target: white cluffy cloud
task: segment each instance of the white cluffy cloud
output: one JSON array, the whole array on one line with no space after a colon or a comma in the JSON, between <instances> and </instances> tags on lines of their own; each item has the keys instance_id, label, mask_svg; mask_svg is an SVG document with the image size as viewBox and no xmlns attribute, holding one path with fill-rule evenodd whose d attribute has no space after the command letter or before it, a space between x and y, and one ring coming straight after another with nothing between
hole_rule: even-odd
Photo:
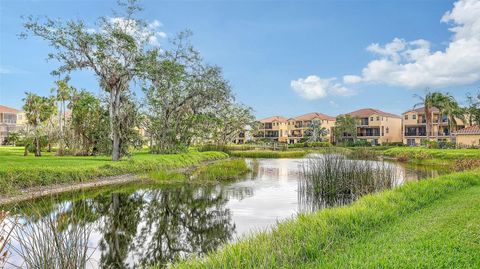
<instances>
[{"instance_id":1,"label":"white cluffy cloud","mask_svg":"<svg viewBox=\"0 0 480 269\"><path fill-rule=\"evenodd\" d=\"M148 23L146 27L142 27L137 25L137 21L130 19L126 19L122 17L115 17L110 19L110 23L111 23L123 29L129 34L134 35L143 40L147 40L150 45L155 46L160 46L159 38L166 38L166 33L162 31L157 31L163 24L157 20L153 20L152 22Z\"/></svg>"},{"instance_id":2,"label":"white cluffy cloud","mask_svg":"<svg viewBox=\"0 0 480 269\"><path fill-rule=\"evenodd\" d=\"M373 83L417 89L422 89L426 87L444 87L473 84L480 81L480 0L460 0L455 2L452 10L445 13L441 19L442 23L449 24L452 35L448 44L441 50L432 50L430 41L422 39L408 41L401 38L395 38L389 43L382 45L377 43L373 43L367 47L367 51L372 53L378 57L369 62L358 75L350 74L343 76L342 84L334 79L322 79L316 76L310 76L305 79L299 79L291 82L292 88L302 96L308 99L322 98L341 89L347 90L345 85L364 83Z\"/></svg>"},{"instance_id":3,"label":"white cluffy cloud","mask_svg":"<svg viewBox=\"0 0 480 269\"><path fill-rule=\"evenodd\" d=\"M346 96L351 95L354 93L348 89L340 84L336 82L336 78L323 79L314 75L312 75L305 78L305 79L301 78L291 81L291 86L295 92L304 98L311 100L325 97L328 95L337 95Z\"/></svg>"},{"instance_id":4,"label":"white cluffy cloud","mask_svg":"<svg viewBox=\"0 0 480 269\"><path fill-rule=\"evenodd\" d=\"M368 63L363 69L360 75L347 75L343 77L343 83L352 84L362 82L378 83L409 88L442 87L471 84L480 81L480 0L461 0L454 3L454 8L443 15L441 22L451 24L450 30L453 34L451 40L444 50L432 51L429 41L421 39L409 41L396 37L392 42L382 45L374 43L367 47L367 51L376 54L378 58Z\"/></svg>"}]
</instances>

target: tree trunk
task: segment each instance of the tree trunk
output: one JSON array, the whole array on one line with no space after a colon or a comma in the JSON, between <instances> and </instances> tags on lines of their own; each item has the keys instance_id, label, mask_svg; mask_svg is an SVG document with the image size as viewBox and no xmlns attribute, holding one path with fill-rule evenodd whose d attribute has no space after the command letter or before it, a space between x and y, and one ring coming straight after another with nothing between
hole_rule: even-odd
<instances>
[{"instance_id":1,"label":"tree trunk","mask_svg":"<svg viewBox=\"0 0 480 269\"><path fill-rule=\"evenodd\" d=\"M25 146L24 151L24 156L28 156L28 148L30 144L27 143Z\"/></svg>"},{"instance_id":2,"label":"tree trunk","mask_svg":"<svg viewBox=\"0 0 480 269\"><path fill-rule=\"evenodd\" d=\"M120 131L118 125L118 115L120 108L120 89L111 89L110 94L110 103L109 110L110 124L112 140L112 161L119 161L121 156L120 151Z\"/></svg>"},{"instance_id":3,"label":"tree trunk","mask_svg":"<svg viewBox=\"0 0 480 269\"><path fill-rule=\"evenodd\" d=\"M41 156L40 143L40 139L37 137L35 137L35 155L36 157L40 157Z\"/></svg>"}]
</instances>

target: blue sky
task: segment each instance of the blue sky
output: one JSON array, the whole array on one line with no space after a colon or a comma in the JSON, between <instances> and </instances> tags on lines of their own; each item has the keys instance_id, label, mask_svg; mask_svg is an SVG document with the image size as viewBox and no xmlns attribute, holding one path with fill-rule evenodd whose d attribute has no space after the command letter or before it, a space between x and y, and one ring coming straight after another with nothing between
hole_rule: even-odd
<instances>
[{"instance_id":1,"label":"blue sky","mask_svg":"<svg viewBox=\"0 0 480 269\"><path fill-rule=\"evenodd\" d=\"M454 1L200 1L142 1L141 17L148 21L158 20L163 25L158 29L171 37L178 31L189 29L194 32L193 43L207 62L222 67L226 78L230 81L238 101L252 107L259 118L274 115L293 116L313 111L334 115L365 107L372 107L395 113L401 113L410 108L418 101L413 94L423 94L426 87L450 92L463 103L467 92L480 91L480 0L464 0L454 10ZM116 7L116 1L44 1L0 0L0 104L21 108L25 90L48 95L55 79L49 74L58 64L44 60L51 50L45 42L37 38L19 39L17 35L23 31L21 15L46 15L53 18L72 19L79 18L93 24L98 16L111 15L111 10ZM92 74L86 71L73 74L72 85L99 93L98 85ZM461 26L454 33L448 29L454 26ZM160 46L168 40L159 38ZM443 14L453 10L447 17Z\"/></svg>"}]
</instances>

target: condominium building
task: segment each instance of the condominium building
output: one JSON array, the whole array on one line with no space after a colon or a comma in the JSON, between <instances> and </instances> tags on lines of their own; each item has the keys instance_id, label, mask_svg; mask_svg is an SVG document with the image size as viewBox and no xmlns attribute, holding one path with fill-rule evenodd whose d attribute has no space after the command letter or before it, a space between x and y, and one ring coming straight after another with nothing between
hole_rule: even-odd
<instances>
[{"instance_id":1,"label":"condominium building","mask_svg":"<svg viewBox=\"0 0 480 269\"><path fill-rule=\"evenodd\" d=\"M308 130L311 128L311 125L314 120L319 120L321 127L326 129L326 133L325 140L328 141L332 141L332 129L335 124L335 117L330 116L320 113L316 112L312 112L307 114L288 119L288 123L287 127L288 131L288 143L291 144L299 142L303 138L305 138L306 132Z\"/></svg>"},{"instance_id":2,"label":"condominium building","mask_svg":"<svg viewBox=\"0 0 480 269\"><path fill-rule=\"evenodd\" d=\"M441 115L440 110L434 107L430 110L431 116L431 129L427 135L427 118L425 114L425 108L421 108L409 110L402 114L403 143L411 146L420 145L424 141L428 139L432 141L437 141L454 142L455 138L454 133L458 130L465 128L466 124L460 119L456 119L456 123L450 131L449 128L449 121L446 115Z\"/></svg>"},{"instance_id":3,"label":"condominium building","mask_svg":"<svg viewBox=\"0 0 480 269\"><path fill-rule=\"evenodd\" d=\"M367 141L374 145L386 143L398 142L402 142L402 121L400 116L382 111L377 109L369 108L364 108L346 114L357 119L357 131L356 135L357 139L362 139ZM344 135L348 138L348 133Z\"/></svg>"},{"instance_id":4,"label":"condominium building","mask_svg":"<svg viewBox=\"0 0 480 269\"><path fill-rule=\"evenodd\" d=\"M0 106L0 145L4 144L9 134L13 132L17 132L22 129L26 122L25 114L21 111L16 109L1 105Z\"/></svg>"},{"instance_id":5,"label":"condominium building","mask_svg":"<svg viewBox=\"0 0 480 269\"><path fill-rule=\"evenodd\" d=\"M255 139L267 139L271 140L275 142L287 142L288 138L288 119L284 117L280 116L273 116L259 120L260 126L257 133L255 135Z\"/></svg>"}]
</instances>

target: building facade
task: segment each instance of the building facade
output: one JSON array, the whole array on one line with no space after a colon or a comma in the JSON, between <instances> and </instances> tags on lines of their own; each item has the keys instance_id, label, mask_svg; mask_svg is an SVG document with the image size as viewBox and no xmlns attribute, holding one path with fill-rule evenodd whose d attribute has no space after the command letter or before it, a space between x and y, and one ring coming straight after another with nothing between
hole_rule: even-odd
<instances>
[{"instance_id":1,"label":"building facade","mask_svg":"<svg viewBox=\"0 0 480 269\"><path fill-rule=\"evenodd\" d=\"M1 105L0 106L0 145L4 145L10 133L19 132L24 126L26 122L25 114L21 111L16 109Z\"/></svg>"},{"instance_id":2,"label":"building facade","mask_svg":"<svg viewBox=\"0 0 480 269\"><path fill-rule=\"evenodd\" d=\"M332 142L332 130L335 124L335 117L330 116L320 113L316 112L312 112L307 114L288 119L288 123L287 127L288 133L288 143L292 144L300 142L302 139L306 137L306 132L310 129L311 125L314 120L318 120L320 123L322 128L326 128L326 136L323 138L327 141Z\"/></svg>"},{"instance_id":3,"label":"building facade","mask_svg":"<svg viewBox=\"0 0 480 269\"><path fill-rule=\"evenodd\" d=\"M430 112L431 114L431 129L427 135L427 119L424 108L412 109L402 114L402 123L403 143L407 145L414 146L421 145L423 141L430 140L430 141L447 142L455 142L455 133L459 130L465 128L466 124L460 119L456 119L456 123L450 131L449 128L449 121L447 117L441 114L437 108L432 108Z\"/></svg>"},{"instance_id":4,"label":"building facade","mask_svg":"<svg viewBox=\"0 0 480 269\"><path fill-rule=\"evenodd\" d=\"M377 109L369 108L364 108L346 114L357 119L357 125L356 138L359 139L365 140L373 145L377 145L385 143L393 143L402 142L402 121L400 116L382 111Z\"/></svg>"},{"instance_id":5,"label":"building facade","mask_svg":"<svg viewBox=\"0 0 480 269\"><path fill-rule=\"evenodd\" d=\"M280 116L273 116L259 120L260 125L255 135L255 140L265 139L266 140L270 140L273 142L281 142L285 143L288 139L288 119L284 117Z\"/></svg>"},{"instance_id":6,"label":"building facade","mask_svg":"<svg viewBox=\"0 0 480 269\"><path fill-rule=\"evenodd\" d=\"M473 126L467 127L459 130L455 132L456 142L457 147L461 148L464 147L473 147L480 148L480 125L475 125Z\"/></svg>"}]
</instances>

